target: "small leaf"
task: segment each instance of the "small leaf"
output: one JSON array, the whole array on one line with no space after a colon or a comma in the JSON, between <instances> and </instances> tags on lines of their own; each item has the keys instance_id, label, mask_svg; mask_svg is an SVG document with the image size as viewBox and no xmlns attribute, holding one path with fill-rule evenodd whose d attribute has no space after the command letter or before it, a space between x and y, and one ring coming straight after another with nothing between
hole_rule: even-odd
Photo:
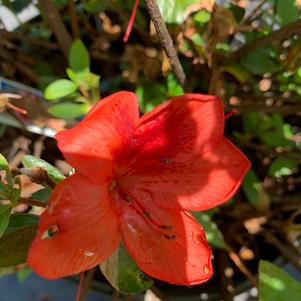
<instances>
[{"instance_id":1,"label":"small leaf","mask_svg":"<svg viewBox=\"0 0 301 301\"><path fill-rule=\"evenodd\" d=\"M266 131L259 134L259 136L260 140L267 146L271 147L272 148L276 148L280 146L285 147L293 147L295 146L295 142L291 140L286 139L283 135L284 134L276 132L270 131Z\"/></svg>"},{"instance_id":2,"label":"small leaf","mask_svg":"<svg viewBox=\"0 0 301 301\"><path fill-rule=\"evenodd\" d=\"M226 72L230 74L236 78L240 83L246 83L249 79L251 75L249 72L248 72L238 64L237 63L233 63L235 64L228 65L222 68L222 71Z\"/></svg>"},{"instance_id":3,"label":"small leaf","mask_svg":"<svg viewBox=\"0 0 301 301\"><path fill-rule=\"evenodd\" d=\"M244 192L249 202L256 208L260 210L264 210L268 208L270 204L270 200L269 196L266 192L257 176L257 175L254 170L254 169L251 168L247 173L243 181L242 186Z\"/></svg>"},{"instance_id":4,"label":"small leaf","mask_svg":"<svg viewBox=\"0 0 301 301\"><path fill-rule=\"evenodd\" d=\"M223 235L218 228L218 227L215 222L211 219L210 215L205 212L192 212L193 215L196 219L203 227L205 231L206 235L206 238L211 247L216 248L227 249L227 244L225 243Z\"/></svg>"},{"instance_id":5,"label":"small leaf","mask_svg":"<svg viewBox=\"0 0 301 301\"><path fill-rule=\"evenodd\" d=\"M90 60L89 53L87 49L81 40L77 39L78 40L75 40L71 47L70 53L69 56L69 64L72 70L76 73L90 68Z\"/></svg>"},{"instance_id":6,"label":"small leaf","mask_svg":"<svg viewBox=\"0 0 301 301\"><path fill-rule=\"evenodd\" d=\"M24 155L21 160L24 167L30 169L32 169L36 167L39 167L47 171L48 176L56 183L58 183L65 179L65 176L56 168L47 162L43 160L30 155Z\"/></svg>"},{"instance_id":7,"label":"small leaf","mask_svg":"<svg viewBox=\"0 0 301 301\"><path fill-rule=\"evenodd\" d=\"M251 52L242 58L241 62L243 66L244 67L250 72L256 75L262 75L266 73L270 73L275 72L278 68L277 64L276 63L270 56L268 50L261 48L259 49Z\"/></svg>"},{"instance_id":8,"label":"small leaf","mask_svg":"<svg viewBox=\"0 0 301 301\"><path fill-rule=\"evenodd\" d=\"M0 237L1 237L7 228L7 227L9 223L11 208L11 206L9 205L0 205Z\"/></svg>"},{"instance_id":9,"label":"small leaf","mask_svg":"<svg viewBox=\"0 0 301 301\"><path fill-rule=\"evenodd\" d=\"M60 103L50 107L48 110L49 113L58 118L67 119L65 120L73 119L77 117L85 115L89 110L90 106L88 104L84 103L79 104L75 103Z\"/></svg>"},{"instance_id":10,"label":"small leaf","mask_svg":"<svg viewBox=\"0 0 301 301\"><path fill-rule=\"evenodd\" d=\"M298 19L299 11L295 0L277 0L276 5L276 11L277 15L279 18L282 26L297 20Z\"/></svg>"},{"instance_id":11,"label":"small leaf","mask_svg":"<svg viewBox=\"0 0 301 301\"><path fill-rule=\"evenodd\" d=\"M268 174L271 176L279 177L291 175L294 172L292 171L298 167L298 161L288 158L284 156L279 156L273 161L269 168Z\"/></svg>"},{"instance_id":12,"label":"small leaf","mask_svg":"<svg viewBox=\"0 0 301 301\"><path fill-rule=\"evenodd\" d=\"M5 157L0 153L0 170L9 170L9 165Z\"/></svg>"},{"instance_id":13,"label":"small leaf","mask_svg":"<svg viewBox=\"0 0 301 301\"><path fill-rule=\"evenodd\" d=\"M200 11L196 13L193 17L193 21L199 23L203 24L209 22L211 15L208 11L204 10L200 10Z\"/></svg>"},{"instance_id":14,"label":"small leaf","mask_svg":"<svg viewBox=\"0 0 301 301\"><path fill-rule=\"evenodd\" d=\"M52 191L51 189L47 188L43 188L33 193L32 196L33 199L47 203L48 200Z\"/></svg>"},{"instance_id":15,"label":"small leaf","mask_svg":"<svg viewBox=\"0 0 301 301\"><path fill-rule=\"evenodd\" d=\"M200 2L200 0L182 0L178 1L172 0L158 0L157 2L164 20L167 23L171 23L182 24L185 20L185 15L184 13L188 8L192 4Z\"/></svg>"},{"instance_id":16,"label":"small leaf","mask_svg":"<svg viewBox=\"0 0 301 301\"><path fill-rule=\"evenodd\" d=\"M301 285L295 279L290 276L285 272L275 265L269 262L261 260L259 266L259 301L289 301L287 300L295 301L300 300L301 292Z\"/></svg>"},{"instance_id":17,"label":"small leaf","mask_svg":"<svg viewBox=\"0 0 301 301\"><path fill-rule=\"evenodd\" d=\"M7 230L4 234L0 239L0 267L7 267L17 265L25 262L27 257L28 251L33 240L37 230L38 218L39 217L27 214L12 214Z\"/></svg>"},{"instance_id":18,"label":"small leaf","mask_svg":"<svg viewBox=\"0 0 301 301\"><path fill-rule=\"evenodd\" d=\"M66 79L61 79L53 82L49 85L46 88L44 92L44 97L49 100L55 100L69 95L76 91L78 87L77 86L74 82Z\"/></svg>"},{"instance_id":19,"label":"small leaf","mask_svg":"<svg viewBox=\"0 0 301 301\"><path fill-rule=\"evenodd\" d=\"M132 293L137 293L141 292L145 290L152 285L153 281L151 278L146 275L138 268L136 264L130 256L123 245L120 245L118 249L114 253L111 257L101 264L100 263L100 268L102 272L107 279L113 287L122 292L127 294Z\"/></svg>"}]
</instances>

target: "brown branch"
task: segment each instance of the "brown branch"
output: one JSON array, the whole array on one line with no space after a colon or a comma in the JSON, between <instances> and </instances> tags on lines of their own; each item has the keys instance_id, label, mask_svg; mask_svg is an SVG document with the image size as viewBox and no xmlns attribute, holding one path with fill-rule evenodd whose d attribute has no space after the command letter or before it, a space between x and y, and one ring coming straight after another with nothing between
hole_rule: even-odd
<instances>
[{"instance_id":1,"label":"brown branch","mask_svg":"<svg viewBox=\"0 0 301 301\"><path fill-rule=\"evenodd\" d=\"M276 41L286 39L290 37L295 34L301 34L301 19L297 20L297 21L290 23L283 27L278 30L272 32L266 36L260 38L248 44L247 44L231 54L231 55L224 60L224 65L226 65L235 61L251 51L255 50L257 48L265 46Z\"/></svg>"},{"instance_id":2,"label":"brown branch","mask_svg":"<svg viewBox=\"0 0 301 301\"><path fill-rule=\"evenodd\" d=\"M253 18L261 8L267 1L268 0L261 0L248 14L244 17L241 23L241 25L247 24L249 21L253 19Z\"/></svg>"},{"instance_id":3,"label":"brown branch","mask_svg":"<svg viewBox=\"0 0 301 301\"><path fill-rule=\"evenodd\" d=\"M9 40L13 40L26 41L34 45L51 49L55 49L54 50L58 48L56 44L46 41L40 39L36 39L29 36L27 36L17 32L9 32L3 29L0 29L0 38L2 36L7 39Z\"/></svg>"},{"instance_id":4,"label":"brown branch","mask_svg":"<svg viewBox=\"0 0 301 301\"><path fill-rule=\"evenodd\" d=\"M78 23L78 19L75 11L75 7L74 0L69 0L68 3L68 10L71 21L72 34L74 39L76 39L80 37L80 32Z\"/></svg>"},{"instance_id":5,"label":"brown branch","mask_svg":"<svg viewBox=\"0 0 301 301\"><path fill-rule=\"evenodd\" d=\"M292 105L272 106L267 106L263 104L247 104L245 105L231 106L228 108L237 110L237 112L241 113L253 111L259 111L269 113L279 113L285 115L292 114L296 114L297 112L301 112L301 105Z\"/></svg>"},{"instance_id":6,"label":"brown branch","mask_svg":"<svg viewBox=\"0 0 301 301\"><path fill-rule=\"evenodd\" d=\"M69 34L55 5L52 0L39 0L39 3L41 11L46 18L47 18L49 25L53 32L64 55L67 60L69 55L69 50L71 46L72 40Z\"/></svg>"},{"instance_id":7,"label":"brown branch","mask_svg":"<svg viewBox=\"0 0 301 301\"><path fill-rule=\"evenodd\" d=\"M47 204L46 202L41 201L29 198L24 198L20 197L19 200L19 204L25 204L31 206L36 206L46 208Z\"/></svg>"},{"instance_id":8,"label":"brown branch","mask_svg":"<svg viewBox=\"0 0 301 301\"><path fill-rule=\"evenodd\" d=\"M181 64L177 55L174 44L163 19L159 8L157 4L156 0L145 0L145 4L148 11L150 15L152 21L155 27L161 44L169 60L171 66L174 72L177 79L184 89L186 77Z\"/></svg>"}]
</instances>

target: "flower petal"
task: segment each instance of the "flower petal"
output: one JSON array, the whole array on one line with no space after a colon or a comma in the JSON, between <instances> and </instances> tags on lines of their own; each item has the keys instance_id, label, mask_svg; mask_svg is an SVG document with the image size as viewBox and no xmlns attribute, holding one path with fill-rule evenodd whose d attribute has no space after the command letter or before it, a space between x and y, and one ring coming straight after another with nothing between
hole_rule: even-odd
<instances>
[{"instance_id":1,"label":"flower petal","mask_svg":"<svg viewBox=\"0 0 301 301\"><path fill-rule=\"evenodd\" d=\"M148 161L160 159L177 157L178 160L186 160L206 151L211 148L222 139L224 127L224 118L222 102L218 97L198 94L188 94L181 96L172 98L167 102L159 106L152 111L141 118L133 136L131 143L128 148L118 160L119 165L123 169L130 165L136 167L144 164Z\"/></svg>"},{"instance_id":2,"label":"flower petal","mask_svg":"<svg viewBox=\"0 0 301 301\"><path fill-rule=\"evenodd\" d=\"M112 174L112 162L119 153L121 149L129 140L138 121L139 115L137 97L132 93L123 91L112 95L100 101L90 112L83 121L71 129L59 132L55 137L58 141L58 145L66 160L81 173L89 177L91 181L104 181Z\"/></svg>"},{"instance_id":3,"label":"flower petal","mask_svg":"<svg viewBox=\"0 0 301 301\"><path fill-rule=\"evenodd\" d=\"M213 149L184 162L176 158L168 161L161 160L153 161L132 171L132 173L122 178L121 183L139 198L139 193L148 193L153 200L162 208L192 210L205 210L223 203L228 200L234 195L250 165L249 160L243 155L243 153L224 137L220 144Z\"/></svg>"},{"instance_id":4,"label":"flower petal","mask_svg":"<svg viewBox=\"0 0 301 301\"><path fill-rule=\"evenodd\" d=\"M147 196L143 200L139 199L140 203L147 212L144 216L138 213L132 204L126 204L122 207L121 220L121 234L126 247L129 253L144 272L152 277L174 284L181 285L192 285L201 283L207 281L213 274L211 262L211 251L206 240L205 234L202 228L189 213L182 211L169 211L157 208Z\"/></svg>"},{"instance_id":5,"label":"flower petal","mask_svg":"<svg viewBox=\"0 0 301 301\"><path fill-rule=\"evenodd\" d=\"M60 183L53 192L51 196L48 208L41 216L38 232L31 247L28 258L28 263L37 273L46 278L52 279L66 276L84 271L93 267L110 256L118 246L120 238L118 226L117 216L113 210L109 201L106 187L93 185L80 175L75 174ZM55 233L53 237L49 237L49 230Z\"/></svg>"}]
</instances>

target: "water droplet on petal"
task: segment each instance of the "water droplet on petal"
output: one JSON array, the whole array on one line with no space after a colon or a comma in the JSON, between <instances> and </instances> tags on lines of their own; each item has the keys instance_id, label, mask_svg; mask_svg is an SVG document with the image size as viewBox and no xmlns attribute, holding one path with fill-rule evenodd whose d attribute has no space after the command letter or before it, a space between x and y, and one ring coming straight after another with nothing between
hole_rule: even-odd
<instances>
[{"instance_id":1,"label":"water droplet on petal","mask_svg":"<svg viewBox=\"0 0 301 301\"><path fill-rule=\"evenodd\" d=\"M210 274L211 273L211 269L207 266L209 265L204 265L203 270L205 274Z\"/></svg>"},{"instance_id":2,"label":"water droplet on petal","mask_svg":"<svg viewBox=\"0 0 301 301\"><path fill-rule=\"evenodd\" d=\"M95 255L95 252L89 251L85 251L84 254L85 256L90 257Z\"/></svg>"},{"instance_id":3,"label":"water droplet on petal","mask_svg":"<svg viewBox=\"0 0 301 301\"><path fill-rule=\"evenodd\" d=\"M198 228L196 228L193 233L192 236L192 237L194 241L195 242L199 244L200 243L204 243L202 242L206 241L206 239L203 232Z\"/></svg>"}]
</instances>

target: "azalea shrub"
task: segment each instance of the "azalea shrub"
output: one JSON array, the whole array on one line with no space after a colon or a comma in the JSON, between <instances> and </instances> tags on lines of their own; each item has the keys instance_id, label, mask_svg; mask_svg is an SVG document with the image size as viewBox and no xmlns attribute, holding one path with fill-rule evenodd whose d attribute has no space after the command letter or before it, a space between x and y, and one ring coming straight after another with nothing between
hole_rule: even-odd
<instances>
[{"instance_id":1,"label":"azalea shrub","mask_svg":"<svg viewBox=\"0 0 301 301\"><path fill-rule=\"evenodd\" d=\"M16 272L24 278L32 271L44 278L80 277L77 301L82 299L83 284L96 273L95 279L107 282L113 289L125 294L141 293L148 289L155 292L188 287L198 294L220 293L221 299L231 300L245 282L259 290L259 300L299 300L301 293L301 285L276 265L285 266L288 262L300 271L300 206L299 197L300 129L299 102L301 77L299 1L292 0L250 1L166 1L50 1L28 1L2 2L8 9L16 14L29 7L39 8L40 14L14 31L0 29L4 41L0 46L0 75L7 79L0 81L0 136L0 214L0 274ZM157 24L150 8L157 4L167 29ZM174 43L168 46L179 60L165 48L169 35ZM52 136L45 139L35 133ZM27 130L13 129L14 125Z\"/></svg>"}]
</instances>

